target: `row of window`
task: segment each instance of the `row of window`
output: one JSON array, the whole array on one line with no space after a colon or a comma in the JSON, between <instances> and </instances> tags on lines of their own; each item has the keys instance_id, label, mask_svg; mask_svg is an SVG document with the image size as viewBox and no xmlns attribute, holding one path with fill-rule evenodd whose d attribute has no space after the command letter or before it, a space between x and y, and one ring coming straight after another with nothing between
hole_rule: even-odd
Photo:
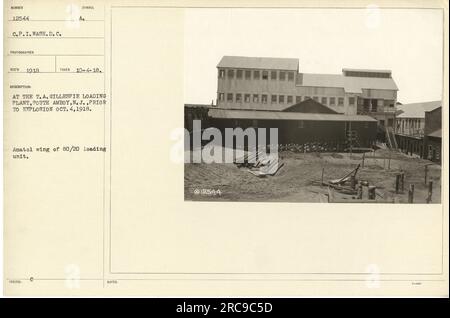
<instances>
[{"instance_id":1,"label":"row of window","mask_svg":"<svg viewBox=\"0 0 450 318\"><path fill-rule=\"evenodd\" d=\"M287 80L290 81L294 81L295 76L294 72L283 71L253 70L246 70L236 69L238 70L230 69L225 70L220 68L219 73L219 78L225 78L234 79L232 78L250 80L252 79L257 80L261 79L268 80L270 76L270 80L277 80L283 81Z\"/></svg>"},{"instance_id":2,"label":"row of window","mask_svg":"<svg viewBox=\"0 0 450 318\"><path fill-rule=\"evenodd\" d=\"M226 102L247 103L253 102L254 103L258 103L267 104L269 95L265 94L247 94L235 93L237 94L229 93L218 93L218 101L221 102L225 101L226 96ZM295 104L299 103L303 100L312 99L324 105L331 105L344 106L344 97L323 97L313 96L312 98L308 96L295 96ZM276 103L283 104L285 103L290 104L294 104L294 96L290 95L276 95L272 94L270 97L270 101L272 104ZM349 97L349 105L355 105L355 97Z\"/></svg>"}]
</instances>

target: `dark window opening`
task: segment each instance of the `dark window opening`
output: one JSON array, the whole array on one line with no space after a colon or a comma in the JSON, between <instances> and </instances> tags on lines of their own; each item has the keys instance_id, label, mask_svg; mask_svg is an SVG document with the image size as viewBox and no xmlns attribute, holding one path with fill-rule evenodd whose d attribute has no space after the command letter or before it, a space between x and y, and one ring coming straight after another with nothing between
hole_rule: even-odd
<instances>
[{"instance_id":1,"label":"dark window opening","mask_svg":"<svg viewBox=\"0 0 450 318\"><path fill-rule=\"evenodd\" d=\"M293 72L289 72L288 75L288 81L293 81L294 79L294 73Z\"/></svg>"}]
</instances>

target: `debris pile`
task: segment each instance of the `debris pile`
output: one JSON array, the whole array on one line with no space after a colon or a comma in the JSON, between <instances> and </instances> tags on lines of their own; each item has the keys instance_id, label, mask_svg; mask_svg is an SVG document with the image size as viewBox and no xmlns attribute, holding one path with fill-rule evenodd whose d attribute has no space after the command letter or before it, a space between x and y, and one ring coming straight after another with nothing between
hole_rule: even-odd
<instances>
[{"instance_id":1,"label":"debris pile","mask_svg":"<svg viewBox=\"0 0 450 318\"><path fill-rule=\"evenodd\" d=\"M340 150L338 149L343 149L343 145L336 142L306 142L308 143L299 144L295 143L283 144L278 145L280 151L288 151L296 153L317 152L334 152Z\"/></svg>"},{"instance_id":2,"label":"debris pile","mask_svg":"<svg viewBox=\"0 0 450 318\"><path fill-rule=\"evenodd\" d=\"M258 151L250 151L246 153L242 157L236 158L235 163L238 168L247 168L247 171L256 176L261 177L272 176L276 174L281 168L285 164L280 162L278 155L278 153L272 153L268 154L263 150L259 149Z\"/></svg>"},{"instance_id":3,"label":"debris pile","mask_svg":"<svg viewBox=\"0 0 450 318\"><path fill-rule=\"evenodd\" d=\"M327 186L341 193L351 195L356 195L358 194L358 190L356 187L356 175L360 167L360 164L358 164L357 167L342 177L337 179L330 180L326 182L322 180L320 181L320 185L325 186Z\"/></svg>"}]
</instances>

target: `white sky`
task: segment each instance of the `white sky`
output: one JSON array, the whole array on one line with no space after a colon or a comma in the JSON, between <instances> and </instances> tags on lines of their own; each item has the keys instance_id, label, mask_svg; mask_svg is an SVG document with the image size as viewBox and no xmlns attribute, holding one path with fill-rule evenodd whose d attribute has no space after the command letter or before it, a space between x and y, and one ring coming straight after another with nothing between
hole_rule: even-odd
<instances>
[{"instance_id":1,"label":"white sky","mask_svg":"<svg viewBox=\"0 0 450 318\"><path fill-rule=\"evenodd\" d=\"M442 18L442 11L421 9L286 9L185 9L184 54L185 103L209 103L216 98L217 84L217 65L223 55L299 58L300 72L338 74L344 68L390 69L399 89L398 100L403 103L440 100L442 93L442 43L443 39Z\"/></svg>"}]
</instances>

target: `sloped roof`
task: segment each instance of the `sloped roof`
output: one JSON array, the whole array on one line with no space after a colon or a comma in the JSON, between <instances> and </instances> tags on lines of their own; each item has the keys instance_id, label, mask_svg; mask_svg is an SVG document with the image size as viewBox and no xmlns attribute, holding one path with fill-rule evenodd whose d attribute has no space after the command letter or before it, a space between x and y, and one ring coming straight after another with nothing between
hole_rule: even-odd
<instances>
[{"instance_id":1,"label":"sloped roof","mask_svg":"<svg viewBox=\"0 0 450 318\"><path fill-rule=\"evenodd\" d=\"M244 103L246 102L238 103L232 103L224 107L223 107L219 105L220 108L226 109L247 110L251 110L272 111L282 111L288 107L292 106L294 104L283 104L275 103L273 104L269 102L264 104L262 103Z\"/></svg>"},{"instance_id":2,"label":"sloped roof","mask_svg":"<svg viewBox=\"0 0 450 318\"><path fill-rule=\"evenodd\" d=\"M385 70L387 69L382 70L378 69L363 69L347 68L343 68L342 71L345 72L361 72L378 73L386 73L391 74L391 70Z\"/></svg>"},{"instance_id":3,"label":"sloped roof","mask_svg":"<svg viewBox=\"0 0 450 318\"><path fill-rule=\"evenodd\" d=\"M442 131L443 130L440 129L436 130L428 134L427 136L431 137L442 138Z\"/></svg>"},{"instance_id":4,"label":"sloped roof","mask_svg":"<svg viewBox=\"0 0 450 318\"><path fill-rule=\"evenodd\" d=\"M425 112L427 111L431 111L437 108L441 107L442 103L441 101L432 101L430 102L413 103L407 104L397 105L397 109L398 113L397 118L425 118Z\"/></svg>"},{"instance_id":5,"label":"sloped roof","mask_svg":"<svg viewBox=\"0 0 450 318\"><path fill-rule=\"evenodd\" d=\"M184 104L184 107L187 108L209 108L214 107L213 105L209 104Z\"/></svg>"},{"instance_id":6,"label":"sloped roof","mask_svg":"<svg viewBox=\"0 0 450 318\"><path fill-rule=\"evenodd\" d=\"M316 113L281 112L273 111L238 110L224 109L209 109L209 116L213 118L236 119L248 119L271 120L295 120L318 121L350 121L377 122L374 118L368 116L358 115L351 115Z\"/></svg>"},{"instance_id":7,"label":"sloped roof","mask_svg":"<svg viewBox=\"0 0 450 318\"><path fill-rule=\"evenodd\" d=\"M343 88L348 93L362 93L362 89L375 89L398 90L397 86L392 78L367 77L347 76L343 74L326 74L300 73L298 85L302 86ZM286 70L297 71L299 67L299 63L298 59L292 58L255 57L240 56L223 56L217 67L222 68L258 69L273 70ZM391 72L387 70L372 70L350 69L342 69L346 71L352 70L354 71L377 72Z\"/></svg>"},{"instance_id":8,"label":"sloped roof","mask_svg":"<svg viewBox=\"0 0 450 318\"><path fill-rule=\"evenodd\" d=\"M321 74L303 73L303 79L301 84L300 82L300 86L327 87L343 88L347 93L362 93L362 89L377 89L394 90L398 90L397 86L392 78L379 78L367 77L345 76L342 74Z\"/></svg>"},{"instance_id":9,"label":"sloped roof","mask_svg":"<svg viewBox=\"0 0 450 318\"><path fill-rule=\"evenodd\" d=\"M298 59L292 58L282 58L260 57L231 56L223 56L217 67L222 68L232 68L255 69L264 69L268 70L272 69L281 70L292 70L297 71L299 63Z\"/></svg>"},{"instance_id":10,"label":"sloped roof","mask_svg":"<svg viewBox=\"0 0 450 318\"><path fill-rule=\"evenodd\" d=\"M292 112L313 113L326 113L337 114L339 113L332 109L327 106L320 103L312 99L308 99L301 102L283 109L284 112Z\"/></svg>"}]
</instances>

